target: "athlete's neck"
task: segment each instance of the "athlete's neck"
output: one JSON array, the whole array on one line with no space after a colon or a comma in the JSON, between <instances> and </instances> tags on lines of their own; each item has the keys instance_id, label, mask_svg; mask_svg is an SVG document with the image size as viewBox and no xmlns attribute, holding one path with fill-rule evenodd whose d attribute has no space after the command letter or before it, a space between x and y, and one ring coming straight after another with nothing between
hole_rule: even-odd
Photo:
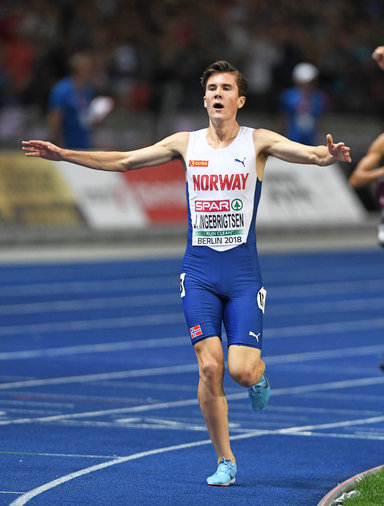
<instances>
[{"instance_id":1,"label":"athlete's neck","mask_svg":"<svg viewBox=\"0 0 384 506\"><path fill-rule=\"evenodd\" d=\"M225 147L229 145L236 137L240 129L240 125L235 121L228 124L216 124L211 121L207 130L206 139L210 146L216 149Z\"/></svg>"}]
</instances>

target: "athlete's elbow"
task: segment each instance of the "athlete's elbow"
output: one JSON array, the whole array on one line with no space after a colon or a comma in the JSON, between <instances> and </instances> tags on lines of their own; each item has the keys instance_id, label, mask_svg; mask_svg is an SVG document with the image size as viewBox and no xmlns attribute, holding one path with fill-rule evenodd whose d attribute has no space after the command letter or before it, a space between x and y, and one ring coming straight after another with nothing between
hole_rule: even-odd
<instances>
[{"instance_id":1,"label":"athlete's elbow","mask_svg":"<svg viewBox=\"0 0 384 506\"><path fill-rule=\"evenodd\" d=\"M354 174L353 174L349 177L348 181L350 186L355 188L361 186L363 186L366 182L359 177L358 175Z\"/></svg>"},{"instance_id":2,"label":"athlete's elbow","mask_svg":"<svg viewBox=\"0 0 384 506\"><path fill-rule=\"evenodd\" d=\"M116 165L116 170L120 172L127 172L131 170L134 170L135 168L132 158L128 154L124 154L126 155L119 160L118 161Z\"/></svg>"}]
</instances>

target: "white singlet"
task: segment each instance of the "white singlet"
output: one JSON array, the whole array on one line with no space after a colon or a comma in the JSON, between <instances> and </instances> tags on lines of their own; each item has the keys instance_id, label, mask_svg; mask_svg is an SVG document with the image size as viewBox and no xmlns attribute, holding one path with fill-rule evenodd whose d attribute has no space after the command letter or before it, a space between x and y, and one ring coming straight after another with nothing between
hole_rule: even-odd
<instances>
[{"instance_id":1,"label":"white singlet","mask_svg":"<svg viewBox=\"0 0 384 506\"><path fill-rule=\"evenodd\" d=\"M240 127L238 134L231 144L224 148L216 149L210 147L206 139L207 128L190 133L186 159L188 194L188 202L192 231L192 246L207 246L218 251L228 250L246 242L253 216L255 200L255 192L257 180L256 167L256 157L252 135L254 130L247 127Z\"/></svg>"}]
</instances>

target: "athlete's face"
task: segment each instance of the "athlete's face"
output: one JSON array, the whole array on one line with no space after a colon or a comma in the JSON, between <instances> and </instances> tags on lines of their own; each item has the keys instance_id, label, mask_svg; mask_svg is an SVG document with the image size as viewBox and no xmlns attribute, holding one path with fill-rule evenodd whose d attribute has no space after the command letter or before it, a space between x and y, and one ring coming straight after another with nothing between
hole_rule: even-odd
<instances>
[{"instance_id":1,"label":"athlete's face","mask_svg":"<svg viewBox=\"0 0 384 506\"><path fill-rule=\"evenodd\" d=\"M229 119L236 116L238 109L242 108L245 102L245 96L239 96L238 87L235 74L227 72L229 73L218 73L211 76L207 82L204 100L204 105L208 112L209 117L213 119L219 118L224 119Z\"/></svg>"}]
</instances>

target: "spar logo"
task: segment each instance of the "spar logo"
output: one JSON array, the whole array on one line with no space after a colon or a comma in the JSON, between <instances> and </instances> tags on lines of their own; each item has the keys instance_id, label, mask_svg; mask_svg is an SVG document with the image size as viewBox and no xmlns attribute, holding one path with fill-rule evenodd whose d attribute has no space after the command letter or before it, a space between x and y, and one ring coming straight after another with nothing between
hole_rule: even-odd
<instances>
[{"instance_id":1,"label":"spar logo","mask_svg":"<svg viewBox=\"0 0 384 506\"><path fill-rule=\"evenodd\" d=\"M231 202L231 208L235 211L239 211L243 209L243 204L242 200L238 199L233 199Z\"/></svg>"},{"instance_id":2,"label":"spar logo","mask_svg":"<svg viewBox=\"0 0 384 506\"><path fill-rule=\"evenodd\" d=\"M208 160L189 160L189 167L208 167Z\"/></svg>"},{"instance_id":3,"label":"spar logo","mask_svg":"<svg viewBox=\"0 0 384 506\"><path fill-rule=\"evenodd\" d=\"M195 211L198 212L219 212L226 211L226 212L230 211L230 201L228 200L217 200L209 201L197 200L195 203Z\"/></svg>"}]
</instances>

